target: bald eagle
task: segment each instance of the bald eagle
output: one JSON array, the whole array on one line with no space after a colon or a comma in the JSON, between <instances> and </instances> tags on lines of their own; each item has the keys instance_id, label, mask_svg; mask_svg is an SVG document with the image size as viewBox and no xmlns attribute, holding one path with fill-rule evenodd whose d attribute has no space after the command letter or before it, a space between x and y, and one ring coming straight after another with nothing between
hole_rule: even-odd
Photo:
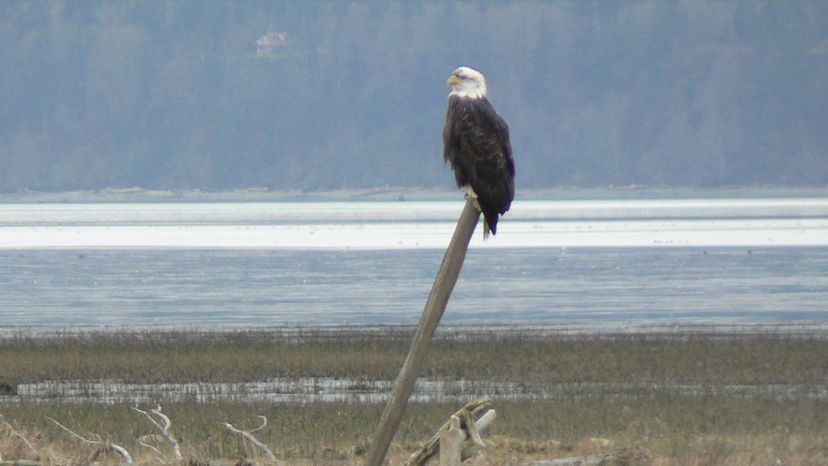
<instances>
[{"instance_id":1,"label":"bald eagle","mask_svg":"<svg viewBox=\"0 0 828 466\"><path fill-rule=\"evenodd\" d=\"M486 80L481 73L468 67L458 67L450 76L447 83L452 88L448 98L448 109L443 134L445 163L450 163L458 186L466 191L467 197L476 198L484 218L484 238L496 233L498 217L508 211L514 196L514 165L507 124L497 113L487 98Z\"/></svg>"}]
</instances>

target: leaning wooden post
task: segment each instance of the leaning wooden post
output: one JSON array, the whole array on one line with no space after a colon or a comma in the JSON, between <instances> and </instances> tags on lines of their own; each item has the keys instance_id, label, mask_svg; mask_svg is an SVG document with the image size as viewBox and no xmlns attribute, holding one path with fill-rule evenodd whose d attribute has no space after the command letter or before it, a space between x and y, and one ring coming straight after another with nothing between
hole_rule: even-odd
<instances>
[{"instance_id":1,"label":"leaning wooden post","mask_svg":"<svg viewBox=\"0 0 828 466\"><path fill-rule=\"evenodd\" d=\"M413 389L420 368L430 348L432 337L442 316L461 269L472 236L481 214L474 199L468 199L444 257L425 307L408 354L399 374L375 435L365 462L366 466L382 466L386 453L403 417L409 397Z\"/></svg>"}]
</instances>

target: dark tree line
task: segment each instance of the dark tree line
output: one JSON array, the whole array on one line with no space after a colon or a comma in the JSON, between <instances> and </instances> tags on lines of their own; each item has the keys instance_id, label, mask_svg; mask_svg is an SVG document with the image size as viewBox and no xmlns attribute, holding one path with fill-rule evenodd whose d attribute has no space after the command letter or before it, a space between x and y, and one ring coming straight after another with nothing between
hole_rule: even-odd
<instances>
[{"instance_id":1,"label":"dark tree line","mask_svg":"<svg viewBox=\"0 0 828 466\"><path fill-rule=\"evenodd\" d=\"M451 176L442 165L440 134L445 111L446 77L459 64L477 67L489 77L491 100L511 125L520 187L625 185L629 184L703 186L746 184L804 185L828 182L828 2L554 2L476 3L408 2L381 3L144 1L0 2L0 191L90 189L107 187L190 188L221 189L254 186L313 189L385 186L451 186Z\"/></svg>"}]
</instances>

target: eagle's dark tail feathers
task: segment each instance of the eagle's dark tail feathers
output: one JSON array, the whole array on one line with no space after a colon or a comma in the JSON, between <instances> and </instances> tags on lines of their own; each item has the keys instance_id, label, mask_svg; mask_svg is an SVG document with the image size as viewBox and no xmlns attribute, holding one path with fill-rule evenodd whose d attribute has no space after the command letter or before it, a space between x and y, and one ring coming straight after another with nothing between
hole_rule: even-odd
<instances>
[{"instance_id":1,"label":"eagle's dark tail feathers","mask_svg":"<svg viewBox=\"0 0 828 466\"><path fill-rule=\"evenodd\" d=\"M496 235L496 230L498 219L498 214L495 210L485 209L481 209L484 217L484 235L483 233L484 240L488 239L490 232L492 235Z\"/></svg>"}]
</instances>

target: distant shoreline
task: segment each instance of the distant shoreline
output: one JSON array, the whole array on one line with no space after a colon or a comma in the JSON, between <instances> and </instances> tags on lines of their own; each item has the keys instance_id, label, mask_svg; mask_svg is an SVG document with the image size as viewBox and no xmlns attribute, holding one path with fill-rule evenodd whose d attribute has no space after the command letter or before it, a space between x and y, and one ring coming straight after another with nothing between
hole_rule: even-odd
<instances>
[{"instance_id":1,"label":"distant shoreline","mask_svg":"<svg viewBox=\"0 0 828 466\"><path fill-rule=\"evenodd\" d=\"M461 192L448 189L437 189L396 187L324 191L282 190L272 190L268 188L251 188L220 191L212 191L195 189L181 190L143 189L145 188L108 188L93 190L80 190L56 192L38 191L25 191L0 193L0 203L86 203L109 202L113 203L230 202L287 202L384 201L435 201L462 200ZM818 187L732 187L710 188L658 187L633 186L587 188L519 189L515 200L635 199L720 198L780 198L803 197L828 197L828 186Z\"/></svg>"}]
</instances>

